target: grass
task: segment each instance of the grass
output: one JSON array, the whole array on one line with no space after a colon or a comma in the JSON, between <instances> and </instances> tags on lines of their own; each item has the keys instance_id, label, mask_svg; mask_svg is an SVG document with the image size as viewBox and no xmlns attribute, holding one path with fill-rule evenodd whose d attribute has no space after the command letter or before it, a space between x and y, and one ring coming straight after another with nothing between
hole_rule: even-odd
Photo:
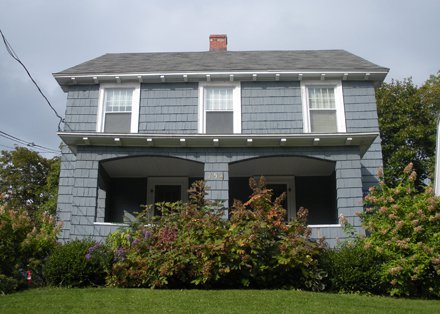
<instances>
[{"instance_id":1,"label":"grass","mask_svg":"<svg viewBox=\"0 0 440 314\"><path fill-rule=\"evenodd\" d=\"M373 296L349 295L280 290L167 290L94 288L85 289L77 289L45 288L30 290L0 297L0 313L124 313L128 312L149 313L292 313L434 313L440 313L440 301L427 300L398 299Z\"/></svg>"}]
</instances>

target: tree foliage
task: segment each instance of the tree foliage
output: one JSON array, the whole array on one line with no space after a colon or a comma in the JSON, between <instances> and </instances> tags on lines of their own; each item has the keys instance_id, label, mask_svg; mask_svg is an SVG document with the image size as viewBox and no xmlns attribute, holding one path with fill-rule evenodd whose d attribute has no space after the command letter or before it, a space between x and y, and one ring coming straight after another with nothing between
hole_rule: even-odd
<instances>
[{"instance_id":1,"label":"tree foliage","mask_svg":"<svg viewBox=\"0 0 440 314\"><path fill-rule=\"evenodd\" d=\"M435 161L436 128L438 116L440 112L440 73L436 76L431 76L420 89L409 79L384 83L376 92L383 155L385 179L388 184L395 185L399 179L404 167L409 163L413 163L415 171L419 174L416 186L420 187L425 179L432 178Z\"/></svg>"},{"instance_id":2,"label":"tree foliage","mask_svg":"<svg viewBox=\"0 0 440 314\"><path fill-rule=\"evenodd\" d=\"M0 194L4 195L3 199L0 199L0 203L9 206L7 208L28 210L32 217L37 210L46 211L51 214L55 214L56 208L56 200L58 189L58 181L60 165L59 158L46 159L37 153L22 147L18 147L12 151L2 151L0 157Z\"/></svg>"}]
</instances>

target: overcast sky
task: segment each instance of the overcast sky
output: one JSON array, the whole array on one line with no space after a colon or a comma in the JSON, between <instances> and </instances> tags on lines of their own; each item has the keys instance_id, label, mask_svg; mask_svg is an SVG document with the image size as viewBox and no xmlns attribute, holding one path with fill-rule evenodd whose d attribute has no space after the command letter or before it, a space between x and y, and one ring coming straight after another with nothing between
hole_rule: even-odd
<instances>
[{"instance_id":1,"label":"overcast sky","mask_svg":"<svg viewBox=\"0 0 440 314\"><path fill-rule=\"evenodd\" d=\"M440 70L440 0L332 0L279 0L186 1L109 0L0 0L0 27L17 54L28 68L56 109L64 116L66 96L53 78L52 74L109 52L140 52L207 51L209 34L228 34L228 50L293 50L316 49L344 49L379 65L391 68L386 81L411 77L416 84L421 85L429 76ZM0 50L0 130L30 142L54 148L59 146L60 140L56 135L58 120L40 95L18 63L10 57L2 44ZM0 149L14 146L13 142L0 137Z\"/></svg>"}]
</instances>

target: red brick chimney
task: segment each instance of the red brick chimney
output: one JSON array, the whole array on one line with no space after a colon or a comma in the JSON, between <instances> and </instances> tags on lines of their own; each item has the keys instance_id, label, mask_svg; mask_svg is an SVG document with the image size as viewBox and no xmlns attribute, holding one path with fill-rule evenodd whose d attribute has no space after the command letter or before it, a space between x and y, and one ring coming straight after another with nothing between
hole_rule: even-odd
<instances>
[{"instance_id":1,"label":"red brick chimney","mask_svg":"<svg viewBox=\"0 0 440 314\"><path fill-rule=\"evenodd\" d=\"M211 34L209 38L210 44L210 51L227 51L227 35L225 34Z\"/></svg>"}]
</instances>

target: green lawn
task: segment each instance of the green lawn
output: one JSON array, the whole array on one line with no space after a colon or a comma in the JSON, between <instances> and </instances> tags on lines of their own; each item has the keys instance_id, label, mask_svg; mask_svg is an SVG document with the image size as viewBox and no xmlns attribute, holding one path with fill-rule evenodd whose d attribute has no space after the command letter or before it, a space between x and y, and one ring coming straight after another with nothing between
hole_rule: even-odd
<instances>
[{"instance_id":1,"label":"green lawn","mask_svg":"<svg viewBox=\"0 0 440 314\"><path fill-rule=\"evenodd\" d=\"M4 296L0 296L0 313L61 313L65 312L74 313L242 313L388 313L440 313L440 301L427 300L394 299L392 298L352 295L331 294L281 290L211 290L206 291L196 290L165 290L96 288L98 289L66 289L47 288L36 289Z\"/></svg>"}]
</instances>

